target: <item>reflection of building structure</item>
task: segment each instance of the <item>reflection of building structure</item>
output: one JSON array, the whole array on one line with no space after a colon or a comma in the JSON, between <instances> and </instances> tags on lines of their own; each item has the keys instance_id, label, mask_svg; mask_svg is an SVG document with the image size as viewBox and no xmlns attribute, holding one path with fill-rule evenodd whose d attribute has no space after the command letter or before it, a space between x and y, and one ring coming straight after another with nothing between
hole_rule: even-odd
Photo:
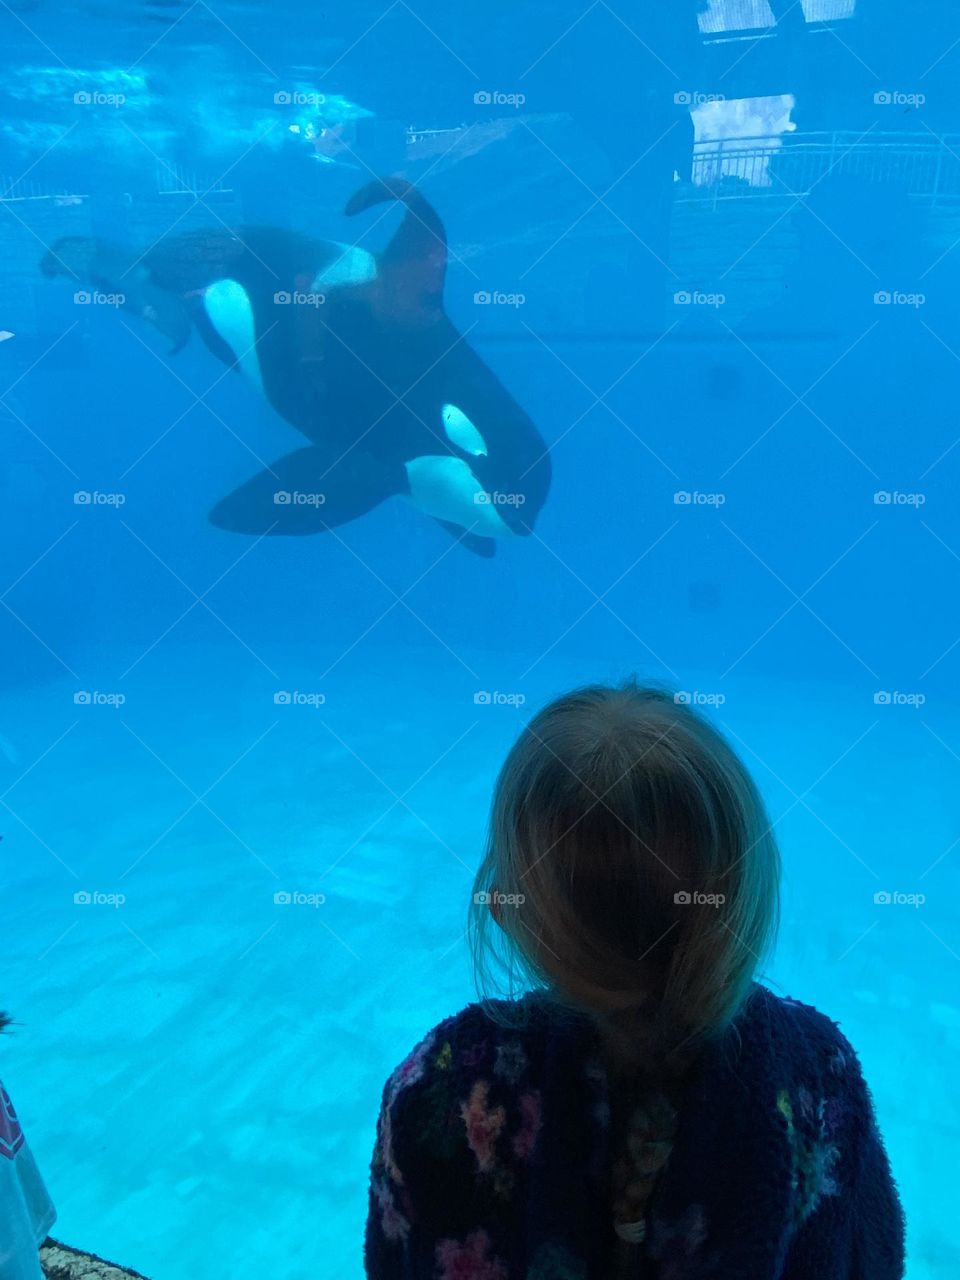
<instances>
[{"instance_id":1,"label":"reflection of building structure","mask_svg":"<svg viewBox=\"0 0 960 1280\"><path fill-rule=\"evenodd\" d=\"M953 117L955 58L930 19L936 7L921 3L908 10L883 0L707 0L697 18L702 41L680 101L688 103L696 132L689 162L677 169L669 260L685 286L725 294L724 318L729 324L751 315L759 329L811 330L823 321L825 297L832 313L866 295L875 273L915 284L925 270L942 259L937 282L944 284L951 268L950 253L960 234L960 143ZM926 292L932 294L937 284L928 278Z\"/></svg>"},{"instance_id":2,"label":"reflection of building structure","mask_svg":"<svg viewBox=\"0 0 960 1280\"><path fill-rule=\"evenodd\" d=\"M11 330L21 337L35 336L42 328L40 259L48 248L64 236L101 236L134 246L149 246L171 231L180 233L201 227L235 225L243 221L238 195L221 180L173 164L159 166L150 190L95 196L48 188L33 180L0 179L0 210L5 216L4 236L0 239L0 329Z\"/></svg>"},{"instance_id":3,"label":"reflection of building structure","mask_svg":"<svg viewBox=\"0 0 960 1280\"><path fill-rule=\"evenodd\" d=\"M158 165L153 191L131 193L124 198L116 237L130 244L148 246L172 231L178 234L211 226L237 225L243 221L242 208L238 194L218 175L204 174L174 163Z\"/></svg>"},{"instance_id":4,"label":"reflection of building structure","mask_svg":"<svg viewBox=\"0 0 960 1280\"><path fill-rule=\"evenodd\" d=\"M37 291L40 280L38 265L45 247L64 235L90 235L92 229L90 201L86 195L44 188L40 183L26 179L17 180L0 178L0 208L4 221L4 233L0 240L0 328L13 331L19 336L36 334L38 327Z\"/></svg>"},{"instance_id":5,"label":"reflection of building structure","mask_svg":"<svg viewBox=\"0 0 960 1280\"><path fill-rule=\"evenodd\" d=\"M158 195L187 196L201 195L205 198L209 195L219 196L232 194L232 188L226 186L221 176L210 180L209 175L200 175L194 170L188 171L184 166L174 163L166 163L157 165L156 176L156 190Z\"/></svg>"},{"instance_id":6,"label":"reflection of building structure","mask_svg":"<svg viewBox=\"0 0 960 1280\"><path fill-rule=\"evenodd\" d=\"M853 176L871 183L894 184L909 195L934 205L960 201L960 137L953 135L941 138L927 132L862 133L851 129L759 137L732 137L695 143L689 186L683 191L681 198L705 197L714 200L772 195L804 194L829 174ZM775 169L769 169L775 157Z\"/></svg>"},{"instance_id":7,"label":"reflection of building structure","mask_svg":"<svg viewBox=\"0 0 960 1280\"><path fill-rule=\"evenodd\" d=\"M937 137L930 133L869 133L841 130L751 138L717 139L696 144L689 178L676 184L670 259L681 280L708 291L721 289L726 298L724 317L730 324L760 309L781 305L778 313L768 312L764 325L808 324L816 309L799 305L803 290L820 286L833 311L844 296L872 293L877 280L895 276L903 289L918 288L930 296L953 288L951 252L960 239L960 140L955 136Z\"/></svg>"},{"instance_id":8,"label":"reflection of building structure","mask_svg":"<svg viewBox=\"0 0 960 1280\"><path fill-rule=\"evenodd\" d=\"M416 128L412 126L407 129L405 134L406 154L412 160L427 159L444 154L456 147L468 130L468 125L446 128Z\"/></svg>"},{"instance_id":9,"label":"reflection of building structure","mask_svg":"<svg viewBox=\"0 0 960 1280\"><path fill-rule=\"evenodd\" d=\"M48 201L59 207L79 204L90 197L84 194L77 194L69 192L65 189L55 192L28 177L15 179L0 174L0 203L8 208L30 201Z\"/></svg>"},{"instance_id":10,"label":"reflection of building structure","mask_svg":"<svg viewBox=\"0 0 960 1280\"><path fill-rule=\"evenodd\" d=\"M479 120L449 128L408 128L405 132L405 158L407 162L432 161L430 172L443 171L446 167L476 155L490 145L530 131L538 132L570 118L559 113L551 114L521 115L515 112L509 116L502 116L489 120Z\"/></svg>"},{"instance_id":11,"label":"reflection of building structure","mask_svg":"<svg viewBox=\"0 0 960 1280\"><path fill-rule=\"evenodd\" d=\"M845 20L854 16L856 8L856 0L798 0L734 0L708 0L698 19L699 29L706 39L719 40L754 38L759 34L774 35L776 28L786 25L821 24Z\"/></svg>"}]
</instances>

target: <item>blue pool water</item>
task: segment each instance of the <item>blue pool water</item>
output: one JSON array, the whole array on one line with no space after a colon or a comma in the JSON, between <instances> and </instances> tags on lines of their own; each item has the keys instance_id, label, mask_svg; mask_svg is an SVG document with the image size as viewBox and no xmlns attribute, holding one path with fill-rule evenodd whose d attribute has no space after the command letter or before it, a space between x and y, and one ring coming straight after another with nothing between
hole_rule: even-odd
<instances>
[{"instance_id":1,"label":"blue pool water","mask_svg":"<svg viewBox=\"0 0 960 1280\"><path fill-rule=\"evenodd\" d=\"M711 0L701 5L356 3L320 12L306 4L143 0L132 6L13 0L1 8L0 475L0 785L5 915L1 1003L20 1024L0 1047L0 1065L59 1209L57 1237L165 1280L268 1276L357 1278L374 1120L384 1077L431 1024L472 997L463 929L494 774L529 710L574 683L636 674L668 683L721 725L753 770L775 819L785 861L785 917L770 982L834 1016L861 1052L908 1214L910 1280L955 1276L960 1268L954 1206L960 1004L958 730L960 140L955 107L960 21L946 4L893 5L887 0ZM211 525L207 512L267 464L309 443L193 333L177 352L179 316L137 271L178 237L204 244L251 224L382 252L404 217L389 201L347 218L347 200L381 173L412 182L442 218L450 249L443 297L449 318L542 439L553 470L546 501L522 503L539 451L501 505L534 531L474 546L398 495L316 537L265 536ZM390 318L409 330L437 272L414 257L396 265ZM340 436L367 426L358 370L327 412ZM39 270L51 250L88 269L73 279ZM409 357L409 385L431 386L431 359ZM279 301L277 319L316 311L327 301ZM350 353L328 343L322 356L332 382ZM64 251L63 236L111 249ZM437 404L468 394L454 377Z\"/></svg>"}]
</instances>

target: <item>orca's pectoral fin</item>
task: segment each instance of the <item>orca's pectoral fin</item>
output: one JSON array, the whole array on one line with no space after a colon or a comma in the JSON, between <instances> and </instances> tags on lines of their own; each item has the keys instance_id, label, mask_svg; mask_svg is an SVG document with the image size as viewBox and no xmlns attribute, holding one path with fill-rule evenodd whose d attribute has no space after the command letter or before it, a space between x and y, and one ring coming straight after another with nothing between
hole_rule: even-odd
<instances>
[{"instance_id":1,"label":"orca's pectoral fin","mask_svg":"<svg viewBox=\"0 0 960 1280\"><path fill-rule=\"evenodd\" d=\"M149 322L171 342L169 355L177 354L186 344L192 331L191 319L182 299L156 286L152 281L145 280L139 284L137 296L131 308L139 317Z\"/></svg>"},{"instance_id":2,"label":"orca's pectoral fin","mask_svg":"<svg viewBox=\"0 0 960 1280\"><path fill-rule=\"evenodd\" d=\"M492 558L496 552L496 539L475 534L453 523L438 518L437 523L468 550L483 558Z\"/></svg>"},{"instance_id":3,"label":"orca's pectoral fin","mask_svg":"<svg viewBox=\"0 0 960 1280\"><path fill-rule=\"evenodd\" d=\"M401 489L402 472L394 472L367 453L355 448L339 458L326 447L308 446L287 454L253 477L215 505L208 517L215 526L233 532L259 535L304 536L323 532L361 516Z\"/></svg>"}]
</instances>

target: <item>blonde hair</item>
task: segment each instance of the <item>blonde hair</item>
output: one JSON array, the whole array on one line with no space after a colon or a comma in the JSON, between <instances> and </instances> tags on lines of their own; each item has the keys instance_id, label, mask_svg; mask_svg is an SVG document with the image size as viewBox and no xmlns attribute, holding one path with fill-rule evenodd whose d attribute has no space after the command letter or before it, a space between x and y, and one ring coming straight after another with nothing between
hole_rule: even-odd
<instances>
[{"instance_id":1,"label":"blonde hair","mask_svg":"<svg viewBox=\"0 0 960 1280\"><path fill-rule=\"evenodd\" d=\"M493 969L507 979L506 995L515 996L518 982L547 990L569 1008L593 1016L616 1061L666 1074L683 1069L702 1040L727 1026L743 1002L775 934L779 903L779 854L761 798L745 767L726 741L705 719L664 690L630 682L620 687L589 686L559 698L537 714L511 750L499 776L493 801L488 848L476 877L469 924L477 988L484 999L493 994ZM511 1006L489 1006L497 1021L510 1021Z\"/></svg>"}]
</instances>

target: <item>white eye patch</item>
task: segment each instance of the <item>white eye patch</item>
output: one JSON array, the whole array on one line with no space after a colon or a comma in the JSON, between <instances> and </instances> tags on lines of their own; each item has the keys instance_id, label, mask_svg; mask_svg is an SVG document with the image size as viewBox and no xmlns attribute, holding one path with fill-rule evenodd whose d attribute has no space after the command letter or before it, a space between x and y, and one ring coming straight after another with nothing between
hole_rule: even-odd
<instances>
[{"instance_id":1,"label":"white eye patch","mask_svg":"<svg viewBox=\"0 0 960 1280\"><path fill-rule=\"evenodd\" d=\"M230 347L238 361L242 373L262 395L263 385L256 345L256 333L253 311L247 292L240 283L232 279L224 278L209 286L203 293L203 304L212 325L223 341Z\"/></svg>"},{"instance_id":2,"label":"white eye patch","mask_svg":"<svg viewBox=\"0 0 960 1280\"><path fill-rule=\"evenodd\" d=\"M476 456L487 456L487 447L482 435L470 419L455 405L447 403L443 405L442 418L446 433L451 442L463 452Z\"/></svg>"}]
</instances>

